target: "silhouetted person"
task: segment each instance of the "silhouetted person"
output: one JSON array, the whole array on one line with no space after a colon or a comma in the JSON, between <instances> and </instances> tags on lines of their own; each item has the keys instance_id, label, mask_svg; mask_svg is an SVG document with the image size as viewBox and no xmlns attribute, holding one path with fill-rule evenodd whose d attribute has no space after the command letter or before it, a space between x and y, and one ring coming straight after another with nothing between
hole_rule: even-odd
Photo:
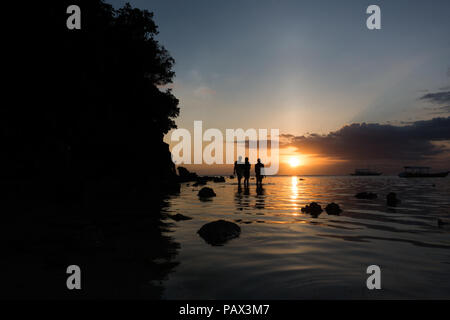
<instances>
[{"instance_id":1,"label":"silhouetted person","mask_svg":"<svg viewBox=\"0 0 450 320\"><path fill-rule=\"evenodd\" d=\"M264 164L262 164L260 159L258 159L257 162L257 164L255 164L255 169L256 181L257 187L260 186L262 186L263 173L261 169L264 168Z\"/></svg>"},{"instance_id":2,"label":"silhouetted person","mask_svg":"<svg viewBox=\"0 0 450 320\"><path fill-rule=\"evenodd\" d=\"M241 180L244 174L244 165L242 162L242 156L239 156L237 161L235 161L233 174L234 173L237 177L238 181L238 186L240 190L241 187Z\"/></svg>"},{"instance_id":3,"label":"silhouetted person","mask_svg":"<svg viewBox=\"0 0 450 320\"><path fill-rule=\"evenodd\" d=\"M248 160L248 157L245 158L244 169L244 187L247 187L247 189L249 185L250 171L251 165Z\"/></svg>"}]
</instances>

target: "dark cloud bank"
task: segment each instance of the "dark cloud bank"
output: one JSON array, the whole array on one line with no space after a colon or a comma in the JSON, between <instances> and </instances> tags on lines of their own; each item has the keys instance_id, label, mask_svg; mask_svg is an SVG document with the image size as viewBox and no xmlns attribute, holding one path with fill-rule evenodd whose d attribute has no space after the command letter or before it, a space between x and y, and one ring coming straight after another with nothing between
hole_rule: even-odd
<instances>
[{"instance_id":1,"label":"dark cloud bank","mask_svg":"<svg viewBox=\"0 0 450 320\"><path fill-rule=\"evenodd\" d=\"M450 91L442 91L444 92L429 93L424 95L419 99L439 104L444 103L450 103Z\"/></svg>"},{"instance_id":2,"label":"dark cloud bank","mask_svg":"<svg viewBox=\"0 0 450 320\"><path fill-rule=\"evenodd\" d=\"M396 126L388 124L368 124L364 123L347 125L336 131L325 135L312 134L303 136L295 136L288 134L281 135L283 147L294 146L302 153L335 158L336 159L362 161L383 160L392 162L398 160L404 161L423 160L438 156L444 158L449 156L450 126L450 117L441 117L428 120L414 122L404 126Z\"/></svg>"},{"instance_id":3,"label":"dark cloud bank","mask_svg":"<svg viewBox=\"0 0 450 320\"><path fill-rule=\"evenodd\" d=\"M437 106L438 107L428 108L427 109L432 111L433 114L445 114L450 113L450 91L441 91L443 92L429 93L424 95L419 99L421 100L429 102ZM441 89L448 90L450 87L443 87L445 88L441 88Z\"/></svg>"}]
</instances>

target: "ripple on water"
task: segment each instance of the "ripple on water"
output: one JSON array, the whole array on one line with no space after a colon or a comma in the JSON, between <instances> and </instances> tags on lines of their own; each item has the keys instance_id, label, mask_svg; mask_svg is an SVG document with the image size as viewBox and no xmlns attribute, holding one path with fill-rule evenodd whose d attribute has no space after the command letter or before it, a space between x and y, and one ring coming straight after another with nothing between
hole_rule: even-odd
<instances>
[{"instance_id":1,"label":"ripple on water","mask_svg":"<svg viewBox=\"0 0 450 320\"><path fill-rule=\"evenodd\" d=\"M243 299L247 298L288 299L311 298L370 298L365 287L366 274L364 269L371 264L379 264L383 272L383 291L377 294L376 298L425 298L429 297L450 298L450 276L447 269L450 259L450 228L438 227L437 218L450 220L450 204L447 197L450 192L450 179L413 180L382 176L378 177L306 177L304 181L296 177L266 177L263 193L258 194L253 183L239 194L237 184L232 180L219 184L207 183L217 192L217 197L207 202L199 201L197 195L198 189L183 185L179 196L169 198L168 214L180 213L194 218L187 221L173 222L170 234L181 246L178 257L180 264L164 283L166 298ZM203 241L196 232L203 224L220 219L233 221L241 226L241 235L220 247L212 247ZM324 208L328 202L337 202L343 210L340 216L328 215L325 211L315 218L301 212L301 207L314 201ZM386 207L386 194L395 191L402 202L398 207ZM354 197L355 193L364 191L375 192L379 198L372 200L361 200Z\"/></svg>"}]
</instances>

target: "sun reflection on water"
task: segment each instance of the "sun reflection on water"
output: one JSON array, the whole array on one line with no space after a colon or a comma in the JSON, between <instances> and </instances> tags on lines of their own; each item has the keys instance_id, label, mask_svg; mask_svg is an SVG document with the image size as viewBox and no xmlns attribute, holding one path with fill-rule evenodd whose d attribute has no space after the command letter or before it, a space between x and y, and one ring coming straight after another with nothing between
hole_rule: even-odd
<instances>
[{"instance_id":1,"label":"sun reflection on water","mask_svg":"<svg viewBox=\"0 0 450 320\"><path fill-rule=\"evenodd\" d=\"M293 211L294 209L293 215L298 215L298 211L297 213L298 208L297 203L299 195L298 192L298 180L297 176L292 176L291 179L291 192L290 201L292 205Z\"/></svg>"}]
</instances>

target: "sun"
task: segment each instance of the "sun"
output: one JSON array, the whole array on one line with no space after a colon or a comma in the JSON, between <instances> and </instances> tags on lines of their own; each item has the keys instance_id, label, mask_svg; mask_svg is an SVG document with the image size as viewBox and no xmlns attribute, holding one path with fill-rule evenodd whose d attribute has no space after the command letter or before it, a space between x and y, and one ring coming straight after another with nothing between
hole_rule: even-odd
<instances>
[{"instance_id":1,"label":"sun","mask_svg":"<svg viewBox=\"0 0 450 320\"><path fill-rule=\"evenodd\" d=\"M289 158L288 162L291 167L296 167L300 165L301 163L300 159L298 158L300 157L297 157L293 156Z\"/></svg>"}]
</instances>

